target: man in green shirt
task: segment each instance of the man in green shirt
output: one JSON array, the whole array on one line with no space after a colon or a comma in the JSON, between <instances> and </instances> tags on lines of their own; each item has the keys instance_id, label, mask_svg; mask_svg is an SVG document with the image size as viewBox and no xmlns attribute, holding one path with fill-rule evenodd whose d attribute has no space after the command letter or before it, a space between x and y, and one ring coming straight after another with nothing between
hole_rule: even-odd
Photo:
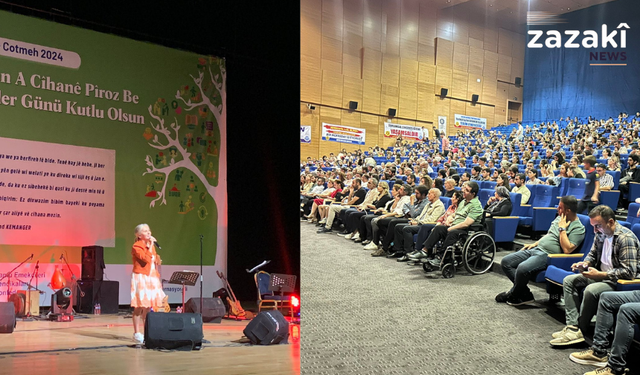
<instances>
[{"instance_id":1,"label":"man in green shirt","mask_svg":"<svg viewBox=\"0 0 640 375\"><path fill-rule=\"evenodd\" d=\"M574 196L563 196L558 206L558 216L552 223L547 234L538 241L532 244L526 245L518 252L507 255L501 262L502 268L505 273L514 284L509 291L500 293L495 298L497 302L505 302L510 305L517 306L535 301L533 295L527 285L532 276L547 268L547 255L552 254L570 254L581 244L585 236L585 228L577 216L578 201Z\"/></svg>"},{"instance_id":2,"label":"man in green shirt","mask_svg":"<svg viewBox=\"0 0 640 375\"><path fill-rule=\"evenodd\" d=\"M415 260L434 255L434 247L439 241L444 240L443 249L455 244L459 240L461 236L467 233L470 226L474 224L480 224L484 213L482 206L477 196L479 189L479 185L473 181L468 181L463 184L462 188L463 198L455 212L455 215L451 226L439 225L435 226L423 246L427 251L421 251L416 254L408 257L412 260ZM439 267L440 260L436 257L429 262L436 268Z\"/></svg>"}]
</instances>

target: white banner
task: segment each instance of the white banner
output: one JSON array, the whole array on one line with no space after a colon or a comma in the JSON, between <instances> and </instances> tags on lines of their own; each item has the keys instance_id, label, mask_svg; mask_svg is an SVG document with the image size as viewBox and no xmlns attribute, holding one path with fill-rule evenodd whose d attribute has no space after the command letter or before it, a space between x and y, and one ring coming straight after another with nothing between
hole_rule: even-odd
<instances>
[{"instance_id":1,"label":"white banner","mask_svg":"<svg viewBox=\"0 0 640 375\"><path fill-rule=\"evenodd\" d=\"M365 144L365 137L366 133L365 129L324 123L322 125L322 140L363 145Z\"/></svg>"},{"instance_id":2,"label":"white banner","mask_svg":"<svg viewBox=\"0 0 640 375\"><path fill-rule=\"evenodd\" d=\"M311 126L302 126L301 124L300 129L301 133L300 135L300 139L301 143L310 143L311 141Z\"/></svg>"},{"instance_id":3,"label":"white banner","mask_svg":"<svg viewBox=\"0 0 640 375\"><path fill-rule=\"evenodd\" d=\"M455 114L455 126L461 128L481 129L486 130L487 126L487 122L486 118L481 118L470 116Z\"/></svg>"},{"instance_id":4,"label":"white banner","mask_svg":"<svg viewBox=\"0 0 640 375\"><path fill-rule=\"evenodd\" d=\"M115 247L115 151L95 148L4 138L0 138L0 243L14 245L75 246L97 245L107 247Z\"/></svg>"},{"instance_id":5,"label":"white banner","mask_svg":"<svg viewBox=\"0 0 640 375\"><path fill-rule=\"evenodd\" d=\"M447 117L445 116L438 116L438 129L440 133L446 135L447 121Z\"/></svg>"},{"instance_id":6,"label":"white banner","mask_svg":"<svg viewBox=\"0 0 640 375\"><path fill-rule=\"evenodd\" d=\"M384 135L386 137L391 137L396 138L401 134L404 140L412 140L423 141L424 137L423 131L421 127L407 125L393 124L395 123L385 122L384 124L385 128Z\"/></svg>"}]
</instances>

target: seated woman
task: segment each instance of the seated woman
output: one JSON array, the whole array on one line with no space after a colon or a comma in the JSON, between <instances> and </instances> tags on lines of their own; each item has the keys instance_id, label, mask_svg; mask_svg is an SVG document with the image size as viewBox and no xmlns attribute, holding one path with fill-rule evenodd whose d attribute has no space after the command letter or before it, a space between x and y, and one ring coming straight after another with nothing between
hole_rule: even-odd
<instances>
[{"instance_id":1,"label":"seated woman","mask_svg":"<svg viewBox=\"0 0 640 375\"><path fill-rule=\"evenodd\" d=\"M620 162L616 157L612 156L608 161L608 169L612 171L616 171L620 172L621 171Z\"/></svg>"},{"instance_id":2,"label":"seated woman","mask_svg":"<svg viewBox=\"0 0 640 375\"><path fill-rule=\"evenodd\" d=\"M553 167L545 160L541 160L539 165L540 175L542 177L548 178L551 177L555 176L555 175L553 171Z\"/></svg>"},{"instance_id":3,"label":"seated woman","mask_svg":"<svg viewBox=\"0 0 640 375\"><path fill-rule=\"evenodd\" d=\"M332 198L332 194L335 196L334 192L336 191L334 184L334 180L328 178L327 183L327 188L320 194L315 198L313 198L312 203L312 208L310 214L304 216L310 223L317 222L316 217L317 207L323 204L325 199Z\"/></svg>"},{"instance_id":4,"label":"seated woman","mask_svg":"<svg viewBox=\"0 0 640 375\"><path fill-rule=\"evenodd\" d=\"M401 184L397 184L392 187L391 191L391 195L389 199L386 204L381 207L376 208L373 212L360 217L360 221L358 225L358 236L364 246L372 242L373 236L373 229L371 223L372 220L378 216L386 213L391 212L396 209L397 200L395 198L399 195L399 191L402 186ZM379 204L375 205L378 206Z\"/></svg>"},{"instance_id":5,"label":"seated woman","mask_svg":"<svg viewBox=\"0 0 640 375\"><path fill-rule=\"evenodd\" d=\"M504 186L496 186L495 195L489 199L484 209L485 215L485 227L490 235L494 233L493 226L494 226L493 217L508 216L511 214L512 208L509 191Z\"/></svg>"},{"instance_id":6,"label":"seated woman","mask_svg":"<svg viewBox=\"0 0 640 375\"><path fill-rule=\"evenodd\" d=\"M382 208L388 203L391 198L389 194L389 186L387 182L382 181L377 184L378 195L377 198L373 203L366 205L366 207L358 207L358 211L348 216L345 225L345 229L351 233L344 238L351 239L357 242L362 242L358 229L358 226L362 217L380 208Z\"/></svg>"},{"instance_id":7,"label":"seated woman","mask_svg":"<svg viewBox=\"0 0 640 375\"><path fill-rule=\"evenodd\" d=\"M579 178L583 179L587 177L586 176L582 170L580 168L576 166L577 167L570 167L568 171L567 172L568 177Z\"/></svg>"},{"instance_id":8,"label":"seated woman","mask_svg":"<svg viewBox=\"0 0 640 375\"><path fill-rule=\"evenodd\" d=\"M496 180L497 184L496 183L496 188L500 186L505 187L509 192L511 191L511 187L509 183L509 177L504 173L500 173L497 178Z\"/></svg>"},{"instance_id":9,"label":"seated woman","mask_svg":"<svg viewBox=\"0 0 640 375\"><path fill-rule=\"evenodd\" d=\"M570 170L570 166L569 164L565 162L564 164L560 165L559 172L558 176L549 177L546 182L547 185L559 186L561 184L562 178L571 178L568 174L569 168Z\"/></svg>"},{"instance_id":10,"label":"seated woman","mask_svg":"<svg viewBox=\"0 0 640 375\"><path fill-rule=\"evenodd\" d=\"M527 181L524 183L531 185L544 184L544 182L537 178L537 172L535 169L531 168L527 169L526 173L527 177Z\"/></svg>"},{"instance_id":11,"label":"seated woman","mask_svg":"<svg viewBox=\"0 0 640 375\"><path fill-rule=\"evenodd\" d=\"M340 201L345 195L349 193L349 190L343 190L344 187L342 182L337 179L333 180L335 189L328 198L319 198L314 201L314 205L319 213L320 219L319 224L323 224L323 219L325 223L328 212L328 209L330 204L335 201ZM310 215L311 222L317 221L314 215L314 208L312 205L312 210Z\"/></svg>"},{"instance_id":12,"label":"seated woman","mask_svg":"<svg viewBox=\"0 0 640 375\"><path fill-rule=\"evenodd\" d=\"M424 245L429 236L431 231L435 226L442 225L449 227L453 221L457 209L459 204L462 200L462 191L455 190L451 198L451 204L442 216L436 221L435 225L430 225L426 224L422 225L418 234L416 242L415 251L407 255L410 260L416 260L433 255L428 253Z\"/></svg>"},{"instance_id":13,"label":"seated woman","mask_svg":"<svg viewBox=\"0 0 640 375\"><path fill-rule=\"evenodd\" d=\"M610 150L605 148L604 150L603 148L601 159L605 159L608 160L610 159L612 155Z\"/></svg>"}]
</instances>

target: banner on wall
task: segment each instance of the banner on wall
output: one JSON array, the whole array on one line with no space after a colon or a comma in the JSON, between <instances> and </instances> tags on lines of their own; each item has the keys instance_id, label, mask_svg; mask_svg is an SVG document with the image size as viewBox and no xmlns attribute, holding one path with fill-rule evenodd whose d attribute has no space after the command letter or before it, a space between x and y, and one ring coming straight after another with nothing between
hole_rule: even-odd
<instances>
[{"instance_id":1,"label":"banner on wall","mask_svg":"<svg viewBox=\"0 0 640 375\"><path fill-rule=\"evenodd\" d=\"M361 145L365 145L365 140L366 130L361 128L357 128L351 127L346 126L323 123L322 126L322 140Z\"/></svg>"},{"instance_id":2,"label":"banner on wall","mask_svg":"<svg viewBox=\"0 0 640 375\"><path fill-rule=\"evenodd\" d=\"M397 138L401 134L404 140L411 140L422 141L424 137L423 131L422 127L419 127L407 125L393 124L395 123L385 122L384 136L387 137Z\"/></svg>"},{"instance_id":3,"label":"banner on wall","mask_svg":"<svg viewBox=\"0 0 640 375\"><path fill-rule=\"evenodd\" d=\"M162 246L163 278L169 279L173 270L200 270L200 245L203 249L204 275L203 294L209 295L223 286L215 271L226 272L227 218L226 60L212 56L205 56L0 11L0 89L0 110L3 114L0 135L0 277L25 259L32 259L15 271L21 280L0 281L0 291L5 285L20 290L33 273L33 264L40 260L40 287L45 289L55 267L69 271L58 262L63 248L77 277L81 246L103 245L107 279L120 282L119 304L130 303L131 255L135 226L146 222ZM181 301L181 292L166 283L165 288L172 304ZM199 288L189 288L186 298L199 296Z\"/></svg>"},{"instance_id":4,"label":"banner on wall","mask_svg":"<svg viewBox=\"0 0 640 375\"><path fill-rule=\"evenodd\" d=\"M447 117L445 116L438 116L438 129L440 133L446 135L447 121Z\"/></svg>"},{"instance_id":5,"label":"banner on wall","mask_svg":"<svg viewBox=\"0 0 640 375\"><path fill-rule=\"evenodd\" d=\"M486 118L481 118L470 116L465 115L455 114L454 123L455 127L461 128L474 129L481 129L486 130L487 126L487 122Z\"/></svg>"},{"instance_id":6,"label":"banner on wall","mask_svg":"<svg viewBox=\"0 0 640 375\"><path fill-rule=\"evenodd\" d=\"M300 135L300 139L301 143L310 143L311 141L311 126L302 126L301 124L300 129L301 133Z\"/></svg>"}]
</instances>

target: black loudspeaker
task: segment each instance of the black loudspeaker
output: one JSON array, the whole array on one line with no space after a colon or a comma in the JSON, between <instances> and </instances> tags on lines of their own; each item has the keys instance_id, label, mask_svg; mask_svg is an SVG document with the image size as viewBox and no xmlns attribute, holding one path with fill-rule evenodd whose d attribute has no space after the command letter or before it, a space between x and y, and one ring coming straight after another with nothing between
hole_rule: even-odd
<instances>
[{"instance_id":1,"label":"black loudspeaker","mask_svg":"<svg viewBox=\"0 0 640 375\"><path fill-rule=\"evenodd\" d=\"M16 317L15 313L16 307L13 302L0 302L0 333L12 333L16 326Z\"/></svg>"},{"instance_id":2,"label":"black loudspeaker","mask_svg":"<svg viewBox=\"0 0 640 375\"><path fill-rule=\"evenodd\" d=\"M472 102L474 102L474 103L478 101L479 97L479 95L475 94L473 94L472 97Z\"/></svg>"},{"instance_id":3,"label":"black loudspeaker","mask_svg":"<svg viewBox=\"0 0 640 375\"><path fill-rule=\"evenodd\" d=\"M356 110L358 106L358 102L354 101L350 101L349 104L349 109L352 110Z\"/></svg>"},{"instance_id":4,"label":"black loudspeaker","mask_svg":"<svg viewBox=\"0 0 640 375\"><path fill-rule=\"evenodd\" d=\"M396 115L396 109L392 108L390 108L389 107L388 112L389 117L395 117Z\"/></svg>"},{"instance_id":5,"label":"black loudspeaker","mask_svg":"<svg viewBox=\"0 0 640 375\"><path fill-rule=\"evenodd\" d=\"M448 89L446 88L441 88L441 95L442 97L446 97L448 93Z\"/></svg>"},{"instance_id":6,"label":"black loudspeaker","mask_svg":"<svg viewBox=\"0 0 640 375\"><path fill-rule=\"evenodd\" d=\"M220 298L203 298L202 301L203 310L201 314L203 322L209 322L220 323L222 318L222 317L226 315L226 310L225 306L223 302ZM200 313L200 298L190 298L185 305L185 312L190 313Z\"/></svg>"},{"instance_id":7,"label":"black loudspeaker","mask_svg":"<svg viewBox=\"0 0 640 375\"><path fill-rule=\"evenodd\" d=\"M202 345L203 337L203 324L201 314L185 313L178 314L174 313L167 313L149 312L146 316L144 338L146 348L151 349L169 349L192 350L200 350Z\"/></svg>"},{"instance_id":8,"label":"black loudspeaker","mask_svg":"<svg viewBox=\"0 0 640 375\"><path fill-rule=\"evenodd\" d=\"M521 84L522 78L520 77L516 77L515 80L515 84L518 88Z\"/></svg>"},{"instance_id":9,"label":"black loudspeaker","mask_svg":"<svg viewBox=\"0 0 640 375\"><path fill-rule=\"evenodd\" d=\"M78 302L77 311L87 314L91 314L95 305L99 303L102 314L114 314L118 313L119 299L119 281L93 281L81 280L77 282L80 289L84 294L84 296L78 296Z\"/></svg>"},{"instance_id":10,"label":"black loudspeaker","mask_svg":"<svg viewBox=\"0 0 640 375\"><path fill-rule=\"evenodd\" d=\"M81 280L103 280L103 271L105 267L104 260L104 256L103 247L99 246L90 246L86 247L82 247L82 267Z\"/></svg>"},{"instance_id":11,"label":"black loudspeaker","mask_svg":"<svg viewBox=\"0 0 640 375\"><path fill-rule=\"evenodd\" d=\"M287 344L289 335L289 323L278 310L271 310L269 311L262 312L252 319L243 331L244 335L250 340L252 344L264 345L277 344Z\"/></svg>"}]
</instances>

